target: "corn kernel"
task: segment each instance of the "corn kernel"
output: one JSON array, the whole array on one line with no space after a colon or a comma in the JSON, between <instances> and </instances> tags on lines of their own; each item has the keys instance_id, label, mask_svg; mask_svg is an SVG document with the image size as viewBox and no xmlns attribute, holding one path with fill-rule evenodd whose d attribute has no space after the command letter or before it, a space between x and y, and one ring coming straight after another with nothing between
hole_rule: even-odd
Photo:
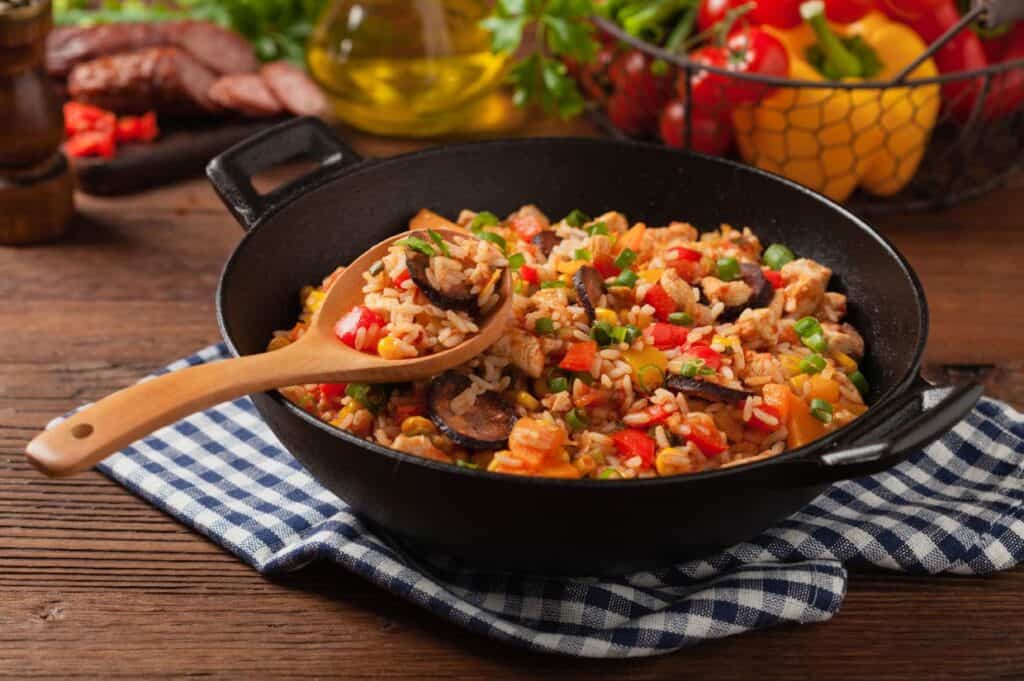
<instances>
[{"instance_id":1,"label":"corn kernel","mask_svg":"<svg viewBox=\"0 0 1024 681\"><path fill-rule=\"evenodd\" d=\"M359 407L354 403L350 403L339 411L336 417L330 423L336 427L343 427L342 424L346 417L354 413Z\"/></svg>"},{"instance_id":2,"label":"corn kernel","mask_svg":"<svg viewBox=\"0 0 1024 681\"><path fill-rule=\"evenodd\" d=\"M313 289L305 296L304 305L307 310L311 312L315 312L319 310L326 296L326 295L322 290Z\"/></svg>"},{"instance_id":3,"label":"corn kernel","mask_svg":"<svg viewBox=\"0 0 1024 681\"><path fill-rule=\"evenodd\" d=\"M664 270L663 268L654 268L640 271L639 274L640 278L644 281L652 284L658 282Z\"/></svg>"},{"instance_id":4,"label":"corn kernel","mask_svg":"<svg viewBox=\"0 0 1024 681\"><path fill-rule=\"evenodd\" d=\"M680 448L670 448L662 448L656 456L655 463L655 467L659 475L668 476L692 472L693 467L685 450Z\"/></svg>"},{"instance_id":5,"label":"corn kernel","mask_svg":"<svg viewBox=\"0 0 1024 681\"><path fill-rule=\"evenodd\" d=\"M851 373L857 370L858 366L856 362L848 355L840 351L837 350L832 352L833 357L845 373Z\"/></svg>"},{"instance_id":6,"label":"corn kernel","mask_svg":"<svg viewBox=\"0 0 1024 681\"><path fill-rule=\"evenodd\" d=\"M404 355L398 345L399 341L392 336L388 335L381 339L377 345L377 352L383 359L402 359Z\"/></svg>"},{"instance_id":7,"label":"corn kernel","mask_svg":"<svg viewBox=\"0 0 1024 681\"><path fill-rule=\"evenodd\" d=\"M520 391L516 396L516 403L529 411L534 411L540 408L540 404L536 398L526 391Z\"/></svg>"},{"instance_id":8,"label":"corn kernel","mask_svg":"<svg viewBox=\"0 0 1024 681\"><path fill-rule=\"evenodd\" d=\"M401 426L401 430L402 434L408 436L427 435L431 435L435 433L436 429L433 423L427 418L420 416L410 416L403 420Z\"/></svg>"},{"instance_id":9,"label":"corn kernel","mask_svg":"<svg viewBox=\"0 0 1024 681\"><path fill-rule=\"evenodd\" d=\"M574 261L560 262L555 266L558 272L571 276L575 274L586 262L579 260L572 260Z\"/></svg>"},{"instance_id":10,"label":"corn kernel","mask_svg":"<svg viewBox=\"0 0 1024 681\"><path fill-rule=\"evenodd\" d=\"M618 324L619 320L618 316L615 311L608 308L599 308L601 307L595 309L595 314L597 321L599 321L614 325Z\"/></svg>"}]
</instances>

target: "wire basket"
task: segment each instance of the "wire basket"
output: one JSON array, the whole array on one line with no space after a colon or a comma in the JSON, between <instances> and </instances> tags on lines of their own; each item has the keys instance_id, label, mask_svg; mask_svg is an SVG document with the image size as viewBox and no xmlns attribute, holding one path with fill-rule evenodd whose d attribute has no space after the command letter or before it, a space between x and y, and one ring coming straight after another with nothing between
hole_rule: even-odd
<instances>
[{"instance_id":1,"label":"wire basket","mask_svg":"<svg viewBox=\"0 0 1024 681\"><path fill-rule=\"evenodd\" d=\"M744 161L786 176L832 196L848 195L851 176L860 187L845 203L864 214L942 209L997 188L1024 165L1024 101L1008 106L991 95L999 78L1024 77L1024 59L1007 61L976 70L911 78L911 74L954 36L983 14L980 4L936 40L918 58L889 80L856 82L799 80L735 72L698 63L632 36L607 19L593 18L600 33L674 66L689 94L691 78L699 71L713 72L730 81L771 88L772 95L758 104L741 106L731 118ZM588 111L593 120L611 136L628 137L611 122L606 109L609 100L595 96L592 88ZM727 110L703 111L686 106L683 148L691 148L695 116L731 116ZM753 139L768 140L767 146L749 143ZM857 131L875 130L869 137Z\"/></svg>"}]
</instances>

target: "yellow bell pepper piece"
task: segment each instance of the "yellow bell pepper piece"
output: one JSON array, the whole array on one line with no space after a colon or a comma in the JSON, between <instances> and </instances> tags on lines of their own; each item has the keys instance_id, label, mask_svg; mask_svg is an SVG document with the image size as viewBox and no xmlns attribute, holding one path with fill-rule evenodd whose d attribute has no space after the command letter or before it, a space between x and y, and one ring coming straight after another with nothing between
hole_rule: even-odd
<instances>
[{"instance_id":1,"label":"yellow bell pepper piece","mask_svg":"<svg viewBox=\"0 0 1024 681\"><path fill-rule=\"evenodd\" d=\"M658 282L664 270L663 268L655 268L653 269L647 269L639 272L639 276L644 282L652 284Z\"/></svg>"},{"instance_id":2,"label":"yellow bell pepper piece","mask_svg":"<svg viewBox=\"0 0 1024 681\"><path fill-rule=\"evenodd\" d=\"M558 272L571 276L575 274L583 265L587 264L586 261L578 260L574 260L572 261L565 261L557 263L556 268Z\"/></svg>"},{"instance_id":3,"label":"yellow bell pepper piece","mask_svg":"<svg viewBox=\"0 0 1024 681\"><path fill-rule=\"evenodd\" d=\"M595 312L595 316L598 321L614 325L618 324L619 320L617 313L613 310L608 308L596 308Z\"/></svg>"},{"instance_id":4,"label":"yellow bell pepper piece","mask_svg":"<svg viewBox=\"0 0 1024 681\"><path fill-rule=\"evenodd\" d=\"M832 355L844 373L851 373L857 370L858 366L856 362L847 354L837 350L833 350Z\"/></svg>"},{"instance_id":5,"label":"yellow bell pepper piece","mask_svg":"<svg viewBox=\"0 0 1024 681\"><path fill-rule=\"evenodd\" d=\"M815 31L807 22L789 31L763 27L777 37L787 49L792 79L823 82L822 88L780 88L760 103L736 108L733 117L737 145L744 160L763 169L786 176L842 202L859 186L874 195L889 196L901 190L917 171L940 107L939 85L841 90L826 86L829 81L807 60L807 49L819 43ZM843 37L858 37L875 52L882 65L880 71L870 76L870 80L889 81L927 48L914 30L875 11L848 25L828 24L834 34ZM915 69L908 79L934 77L939 72L930 58ZM865 78L845 77L842 82L861 83Z\"/></svg>"},{"instance_id":6,"label":"yellow bell pepper piece","mask_svg":"<svg viewBox=\"0 0 1024 681\"><path fill-rule=\"evenodd\" d=\"M640 369L649 365L655 366L663 373L666 371L668 363L665 353L653 346L648 346L641 350L631 350L623 352L623 357L629 364L632 369L632 379L635 384L638 380L638 373Z\"/></svg>"}]
</instances>

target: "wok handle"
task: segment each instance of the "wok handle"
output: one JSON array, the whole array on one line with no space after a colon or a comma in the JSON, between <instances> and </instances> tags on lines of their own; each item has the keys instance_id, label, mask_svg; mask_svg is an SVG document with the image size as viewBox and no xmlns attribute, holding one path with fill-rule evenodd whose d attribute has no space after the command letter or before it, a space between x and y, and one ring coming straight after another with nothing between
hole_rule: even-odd
<instances>
[{"instance_id":1,"label":"wok handle","mask_svg":"<svg viewBox=\"0 0 1024 681\"><path fill-rule=\"evenodd\" d=\"M953 388L938 404L931 408L923 408L906 422L885 435L881 441L844 448L820 456L813 477L822 482L833 482L878 473L900 462L913 452L933 443L968 415L982 395L983 387L974 381ZM923 401L927 393L944 388L937 388L911 394L911 401ZM892 412L902 412L908 407L907 402L903 401L892 408Z\"/></svg>"},{"instance_id":2,"label":"wok handle","mask_svg":"<svg viewBox=\"0 0 1024 681\"><path fill-rule=\"evenodd\" d=\"M248 230L270 213L316 185L325 177L338 168L353 164L363 160L356 152L338 138L323 121L314 117L301 117L280 124L247 138L211 160L206 169L207 176L220 198L238 222ZM279 164L300 158L309 158L318 164L316 168L279 186L266 194L260 194L251 183L254 176Z\"/></svg>"}]
</instances>

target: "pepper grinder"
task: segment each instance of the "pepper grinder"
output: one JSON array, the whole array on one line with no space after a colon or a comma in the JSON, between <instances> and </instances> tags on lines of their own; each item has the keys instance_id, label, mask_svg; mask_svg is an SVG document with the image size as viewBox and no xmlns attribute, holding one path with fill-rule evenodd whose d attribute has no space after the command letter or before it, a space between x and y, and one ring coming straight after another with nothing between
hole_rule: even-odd
<instances>
[{"instance_id":1,"label":"pepper grinder","mask_svg":"<svg viewBox=\"0 0 1024 681\"><path fill-rule=\"evenodd\" d=\"M0 244L24 244L54 239L63 233L73 213L73 182L66 159L59 149L63 135L63 121L61 103L43 67L46 35L52 27L51 0L0 0Z\"/></svg>"}]
</instances>

